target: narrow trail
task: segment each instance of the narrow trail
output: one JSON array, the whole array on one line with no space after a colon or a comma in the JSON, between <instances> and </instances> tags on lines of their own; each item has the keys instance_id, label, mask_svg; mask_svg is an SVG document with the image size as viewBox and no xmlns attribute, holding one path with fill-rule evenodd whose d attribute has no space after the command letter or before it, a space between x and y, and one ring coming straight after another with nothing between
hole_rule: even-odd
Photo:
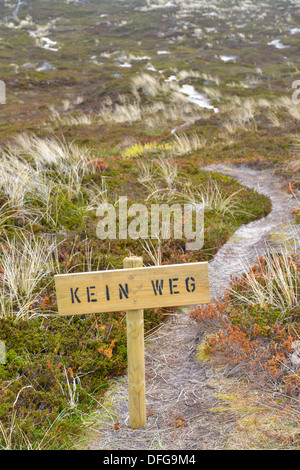
<instances>
[{"instance_id":1,"label":"narrow trail","mask_svg":"<svg viewBox=\"0 0 300 470\"><path fill-rule=\"evenodd\" d=\"M233 165L229 165L214 164L202 168L208 171L217 172L234 178L241 184L269 197L272 203L272 209L268 216L240 227L228 241L218 252L210 264L210 270L212 281L211 286L212 300L220 297L229 284L231 275L237 276L242 273L243 269L240 259L247 265L252 266L257 258L266 253L268 246L272 246L278 250L283 243L294 243L293 230L297 230L295 226L291 229L291 224L293 219L292 210L300 206L298 201L282 189L282 180L278 177L272 175L272 170L259 170L253 169L243 166L237 167Z\"/></svg>"},{"instance_id":2,"label":"narrow trail","mask_svg":"<svg viewBox=\"0 0 300 470\"><path fill-rule=\"evenodd\" d=\"M148 339L145 346L147 425L142 429L131 429L128 425L128 391L127 376L118 380L108 393L104 405L100 407L98 426L87 449L110 450L196 450L223 449L236 417L230 413L215 413L211 411L219 405L218 391L209 384L215 377L213 368L196 360L196 351L201 339L197 325L188 313L190 309L183 309L174 313L152 338ZM272 202L272 211L267 217L240 227L216 255L209 265L212 300L221 298L230 283L231 277L242 273L242 267L237 260L244 259L251 265L258 257L266 252L268 242L280 246L282 239L286 239L293 219L292 211L299 203L281 188L282 182L268 170L259 170L229 165L215 164L202 168L207 171L217 172L233 177L242 184L268 196Z\"/></svg>"}]
</instances>

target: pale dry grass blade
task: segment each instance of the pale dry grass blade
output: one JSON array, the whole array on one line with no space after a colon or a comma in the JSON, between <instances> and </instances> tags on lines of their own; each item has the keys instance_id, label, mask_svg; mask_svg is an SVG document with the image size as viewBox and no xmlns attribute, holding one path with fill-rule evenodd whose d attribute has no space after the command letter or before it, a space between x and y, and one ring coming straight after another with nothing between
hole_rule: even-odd
<instances>
[{"instance_id":1,"label":"pale dry grass blade","mask_svg":"<svg viewBox=\"0 0 300 470\"><path fill-rule=\"evenodd\" d=\"M148 162L143 160L138 160L137 163L139 170L139 175L137 179L142 184L146 184L152 181L155 177L156 171L154 167L154 162L152 161Z\"/></svg>"},{"instance_id":2,"label":"pale dry grass blade","mask_svg":"<svg viewBox=\"0 0 300 470\"><path fill-rule=\"evenodd\" d=\"M284 250L280 253L274 253L268 250L267 255L257 261L258 272L240 260L244 273L243 278L246 289L241 292L232 287L231 292L233 300L248 305L259 305L260 308L267 309L269 306L277 308L283 312L293 310L299 303L299 295L300 279L298 267L288 251Z\"/></svg>"},{"instance_id":3,"label":"pale dry grass blade","mask_svg":"<svg viewBox=\"0 0 300 470\"><path fill-rule=\"evenodd\" d=\"M206 139L205 138L200 136L200 137L195 133L188 134L184 133L180 133L182 134L176 134L174 135L174 139L175 153L178 155L183 155L202 148L205 147L206 143Z\"/></svg>"},{"instance_id":4,"label":"pale dry grass blade","mask_svg":"<svg viewBox=\"0 0 300 470\"><path fill-rule=\"evenodd\" d=\"M13 205L22 206L28 198L40 200L46 207L46 211L49 215L49 204L50 196L54 191L66 193L69 199L82 195L82 186L84 176L94 171L93 167L87 164L91 157L91 150L86 147L77 145L75 142L67 143L64 139L60 140L56 138L40 138L34 135L21 134L14 139L14 143L3 154L3 158L0 164L0 187L10 199Z\"/></svg>"},{"instance_id":5,"label":"pale dry grass blade","mask_svg":"<svg viewBox=\"0 0 300 470\"><path fill-rule=\"evenodd\" d=\"M14 409L11 416L11 421L9 426L7 427L6 428L0 420L0 431L4 445L1 446L0 449L5 450L12 450L14 449L13 440L13 435L15 431L15 426L16 412Z\"/></svg>"},{"instance_id":6,"label":"pale dry grass blade","mask_svg":"<svg viewBox=\"0 0 300 470\"><path fill-rule=\"evenodd\" d=\"M59 139L54 137L40 138L33 134L27 134L23 133L14 138L14 146L10 146L9 150L13 149L13 153L25 156L30 158L33 165L38 169L44 169L48 167L56 169L60 171L75 164L82 164L82 168L84 168L84 164L91 158L91 151L86 147L77 145L74 141L69 143L63 139Z\"/></svg>"},{"instance_id":7,"label":"pale dry grass blade","mask_svg":"<svg viewBox=\"0 0 300 470\"><path fill-rule=\"evenodd\" d=\"M161 81L156 77L147 73L142 73L134 77L131 79L133 92L136 96L140 90L147 95L154 97L160 93L164 93L165 94L169 91L169 87L166 83Z\"/></svg>"},{"instance_id":8,"label":"pale dry grass blade","mask_svg":"<svg viewBox=\"0 0 300 470\"><path fill-rule=\"evenodd\" d=\"M0 438L2 435L2 440L4 444L0 448L0 449L5 450L20 450L25 446L26 450L31 450L32 447L27 437L24 433L20 427L16 422L16 418L17 412L15 407L23 390L29 388L33 389L33 385L27 385L20 389L12 406L12 410L10 423L6 428L0 420Z\"/></svg>"},{"instance_id":9,"label":"pale dry grass blade","mask_svg":"<svg viewBox=\"0 0 300 470\"><path fill-rule=\"evenodd\" d=\"M51 118L51 122L56 125L75 126L89 126L93 124L94 120L93 116L86 114L80 114L76 115L68 114L62 114L57 111L58 110L53 110L52 113Z\"/></svg>"},{"instance_id":10,"label":"pale dry grass blade","mask_svg":"<svg viewBox=\"0 0 300 470\"><path fill-rule=\"evenodd\" d=\"M79 397L79 390L80 380L78 376L74 377L73 372L71 375L71 383L69 378L67 369L66 369L64 365L64 375L66 380L67 388L67 393L66 393L64 388L60 383L60 386L64 395L65 395L70 409L72 409L76 408L78 403Z\"/></svg>"},{"instance_id":11,"label":"pale dry grass blade","mask_svg":"<svg viewBox=\"0 0 300 470\"><path fill-rule=\"evenodd\" d=\"M239 210L239 206L236 197L243 189L243 188L233 192L228 195L224 195L218 185L214 180L210 180L207 186L203 186L198 189L193 189L189 186L185 187L183 192L179 194L183 201L191 204L194 206L200 204L207 210L212 210L222 215L229 213L234 218L234 213Z\"/></svg>"},{"instance_id":12,"label":"pale dry grass blade","mask_svg":"<svg viewBox=\"0 0 300 470\"><path fill-rule=\"evenodd\" d=\"M274 127L280 127L281 123L277 115L273 112L269 112L267 115L267 118Z\"/></svg>"},{"instance_id":13,"label":"pale dry grass blade","mask_svg":"<svg viewBox=\"0 0 300 470\"><path fill-rule=\"evenodd\" d=\"M99 114L100 120L102 122L110 122L117 123L134 122L142 120L142 109L138 103L131 103L133 104L119 105L118 104L113 107L106 107L101 110Z\"/></svg>"}]
</instances>

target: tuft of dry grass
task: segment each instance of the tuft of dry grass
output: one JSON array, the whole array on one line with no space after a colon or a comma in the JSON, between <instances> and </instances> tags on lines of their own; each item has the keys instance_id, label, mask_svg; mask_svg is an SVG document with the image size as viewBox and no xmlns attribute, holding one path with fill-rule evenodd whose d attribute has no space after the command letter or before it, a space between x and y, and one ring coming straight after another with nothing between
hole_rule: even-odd
<instances>
[{"instance_id":1,"label":"tuft of dry grass","mask_svg":"<svg viewBox=\"0 0 300 470\"><path fill-rule=\"evenodd\" d=\"M57 111L58 110L53 110L51 116L51 121L54 125L59 126L57 125L70 126L88 126L92 124L93 124L94 120L93 116L88 114L80 114L76 115L68 114L62 114Z\"/></svg>"},{"instance_id":2,"label":"tuft of dry grass","mask_svg":"<svg viewBox=\"0 0 300 470\"><path fill-rule=\"evenodd\" d=\"M238 97L232 97L231 103L223 107L222 111L230 114L230 118L223 123L223 127L231 134L235 133L239 129L246 130L256 130L255 113L256 115L256 104L254 99L248 98L243 100Z\"/></svg>"}]
</instances>

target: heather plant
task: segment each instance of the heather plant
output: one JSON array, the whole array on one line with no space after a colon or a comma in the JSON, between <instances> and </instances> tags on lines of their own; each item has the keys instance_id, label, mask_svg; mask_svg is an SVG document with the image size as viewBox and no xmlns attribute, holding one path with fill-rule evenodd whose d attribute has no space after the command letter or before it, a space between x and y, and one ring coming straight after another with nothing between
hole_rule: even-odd
<instances>
[{"instance_id":1,"label":"heather plant","mask_svg":"<svg viewBox=\"0 0 300 470\"><path fill-rule=\"evenodd\" d=\"M278 388L293 396L297 395L300 389L300 380L297 366L298 362L292 360L293 347L297 342L300 333L299 314L299 256L290 252L275 253L270 251L264 256L260 257L252 268L248 268L241 277L235 279L222 302L216 302L210 306L194 308L192 315L209 333L206 338L204 352L216 361L233 368L238 368L240 374L245 374L258 384Z\"/></svg>"},{"instance_id":2,"label":"heather plant","mask_svg":"<svg viewBox=\"0 0 300 470\"><path fill-rule=\"evenodd\" d=\"M245 273L241 281L240 288L232 287L232 301L244 305L259 306L262 310L270 307L280 309L283 313L287 310L291 311L298 306L299 298L299 265L286 249L280 253L269 251L266 256L259 258L255 266L250 269L248 265L242 264Z\"/></svg>"},{"instance_id":3,"label":"heather plant","mask_svg":"<svg viewBox=\"0 0 300 470\"><path fill-rule=\"evenodd\" d=\"M199 203L203 205L204 209L214 211L222 215L229 214L234 217L236 212L238 212L240 207L237 196L244 189L242 188L229 194L224 193L219 186L217 182L213 180L209 180L208 184L204 185L199 189L191 188L191 185L184 185L182 193L181 191L181 196L184 201L194 205Z\"/></svg>"},{"instance_id":4,"label":"heather plant","mask_svg":"<svg viewBox=\"0 0 300 470\"><path fill-rule=\"evenodd\" d=\"M181 133L179 134L175 134L174 139L174 146L175 152L177 155L181 155L186 154L192 151L198 150L206 146L206 139L202 137L200 137L195 133L188 134L186 133Z\"/></svg>"},{"instance_id":5,"label":"heather plant","mask_svg":"<svg viewBox=\"0 0 300 470\"><path fill-rule=\"evenodd\" d=\"M176 148L169 143L165 143L149 142L144 144L144 145L139 142L139 143L135 144L132 146L125 149L123 153L123 157L126 159L135 158L139 158L149 153L157 153L165 151L171 151L175 149Z\"/></svg>"},{"instance_id":6,"label":"heather plant","mask_svg":"<svg viewBox=\"0 0 300 470\"><path fill-rule=\"evenodd\" d=\"M299 71L297 2L253 2L233 2L174 0L123 1L57 2L32 0L13 2L6 0L1 3L0 35L2 80L8 85L6 103L2 106L0 172L0 339L7 345L7 364L0 364L0 445L4 448L50 449L74 446L79 430L89 418L89 408L99 402L111 379L126 370L125 314L62 318L58 317L52 274L122 268L122 258L130 253L143 255L146 265L209 261L240 225L267 215L272 208L268 198L242 187L233 179L205 173L201 169L205 164L221 162L267 166L285 177L284 186L296 201L299 187L299 106L292 98ZM299 372L296 364L299 335L299 290L297 257L274 254L258 260L255 267L244 265L245 275L234 283L226 299L194 310L205 334L210 333L204 346L208 356L227 362L229 373L239 372L247 379L254 378L257 383L274 385L273 390L291 393L298 402ZM116 208L121 195L127 195L129 203L174 202L205 205L204 248L193 253L184 249L185 240L102 241L95 236L98 204L106 201ZM162 312L145 312L146 331L163 319ZM198 98L204 92L209 106L203 109ZM172 435L182 416L173 414ZM159 447L165 445L163 427L159 435ZM197 419L184 423L196 430ZM189 95L182 92L185 87L196 94ZM222 422L223 430L233 429ZM297 443L296 427L292 432ZM121 142L130 142L128 149Z\"/></svg>"}]
</instances>

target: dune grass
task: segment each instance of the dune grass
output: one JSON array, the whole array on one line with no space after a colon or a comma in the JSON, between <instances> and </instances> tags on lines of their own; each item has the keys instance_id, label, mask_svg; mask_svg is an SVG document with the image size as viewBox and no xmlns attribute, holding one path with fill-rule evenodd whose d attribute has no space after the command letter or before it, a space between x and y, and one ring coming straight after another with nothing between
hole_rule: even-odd
<instances>
[{"instance_id":1,"label":"dune grass","mask_svg":"<svg viewBox=\"0 0 300 470\"><path fill-rule=\"evenodd\" d=\"M1 78L7 85L7 103L1 107L0 202L0 309L0 336L7 348L6 365L0 365L0 446L7 449L48 449L73 447L93 409L114 377L126 371L125 315L83 317L63 319L58 317L53 280L54 273L122 268L122 258L131 253L144 256L145 265L209 260L239 226L269 214L272 205L268 199L241 186L232 179L200 171L202 166L210 162L235 162L276 168L290 193L297 196L299 160L299 107L291 99L291 83L299 77L298 35L291 32L297 25L297 5L288 1L283 7L275 2L196 2L173 0L174 7L161 0L122 2L113 1L57 2L28 0L22 3L16 16L9 1L3 3L3 17L0 22ZM258 263L256 270L245 275L243 287L236 285L234 294L243 307L244 316L235 309L233 300L225 314L237 324L228 326L226 347L243 344L253 350L247 336L249 322L256 339L271 341L277 335L288 342L286 318L292 318L292 326L297 328L295 317L299 292L295 263L288 259L271 257ZM178 202L205 205L205 244L198 252L184 252L185 240L114 241L107 244L96 237L97 205L108 201L117 208L119 197L127 194L129 203ZM220 111L200 107L180 91L183 84L190 84ZM146 330L150 330L163 320L164 310L154 313L146 312ZM295 370L284 383L293 394L298 390L298 376ZM269 44L278 33L288 48L282 51ZM44 37L49 37L54 50L45 49ZM269 362L275 373L282 372L278 363ZM221 58L230 54L237 58L225 63ZM240 323L245 330L237 332Z\"/></svg>"}]
</instances>

